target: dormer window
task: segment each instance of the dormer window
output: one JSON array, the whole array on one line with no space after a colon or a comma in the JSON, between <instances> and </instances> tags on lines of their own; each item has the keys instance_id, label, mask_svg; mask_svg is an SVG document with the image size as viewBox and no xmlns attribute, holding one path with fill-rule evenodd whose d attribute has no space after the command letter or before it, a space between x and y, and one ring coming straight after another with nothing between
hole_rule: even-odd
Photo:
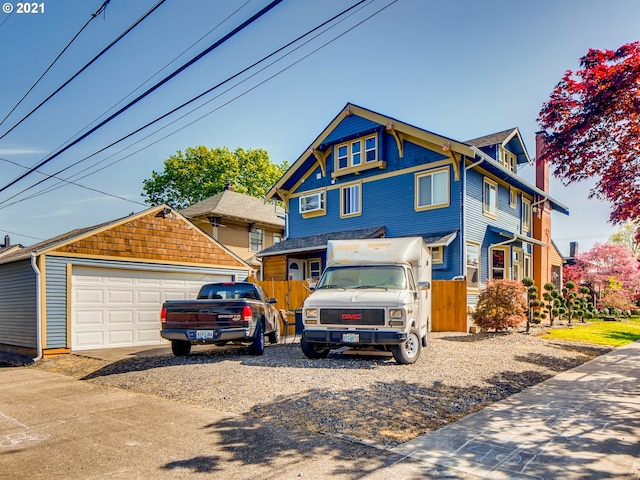
<instances>
[{"instance_id":1,"label":"dormer window","mask_svg":"<svg viewBox=\"0 0 640 480\"><path fill-rule=\"evenodd\" d=\"M509 170L515 173L517 170L517 159L515 155L507 150L500 147L499 154L499 160L502 165Z\"/></svg>"},{"instance_id":2,"label":"dormer window","mask_svg":"<svg viewBox=\"0 0 640 480\"><path fill-rule=\"evenodd\" d=\"M339 144L334 147L334 169L333 178L352 173L358 173L364 170L372 168L384 168L386 163L379 159L379 155L378 134L373 134Z\"/></svg>"}]
</instances>

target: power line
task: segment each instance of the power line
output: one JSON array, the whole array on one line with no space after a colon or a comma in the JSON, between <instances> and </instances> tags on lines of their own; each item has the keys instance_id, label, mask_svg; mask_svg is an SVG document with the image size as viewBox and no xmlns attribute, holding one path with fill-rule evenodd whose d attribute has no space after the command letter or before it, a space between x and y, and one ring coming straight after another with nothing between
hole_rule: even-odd
<instances>
[{"instance_id":1,"label":"power line","mask_svg":"<svg viewBox=\"0 0 640 480\"><path fill-rule=\"evenodd\" d=\"M32 173L39 168L54 159L67 150L115 118L167 82L202 58L220 45L258 19L284 0L273 0L273 1L229 33L200 53L169 75L132 101L69 144L52 155L43 160L26 172L4 186L0 189L0 193Z\"/></svg>"},{"instance_id":2,"label":"power line","mask_svg":"<svg viewBox=\"0 0 640 480\"><path fill-rule=\"evenodd\" d=\"M167 0L161 0L135 22L122 33L106 47L72 76L47 97L9 129L0 137L2 139L28 118L55 95L78 76L118 42L152 13L162 4Z\"/></svg>"},{"instance_id":3,"label":"power line","mask_svg":"<svg viewBox=\"0 0 640 480\"><path fill-rule=\"evenodd\" d=\"M298 42L303 38L320 29L367 1L367 0L361 0L315 27L267 55L261 59L193 98L132 132L91 154L58 171L52 175L46 175L48 177L28 187L8 198L0 202L1 208L6 208L27 199L32 198L51 191L57 188L63 180L58 178L57 175L77 165L125 140L181 109L187 105L225 84L254 67L294 44ZM117 153L119 153L144 140L161 130L182 119L233 89L240 85L302 47L348 18L358 12L354 12L334 25L321 32L286 54L272 62L268 65L199 106L182 115L163 127L148 135ZM5 202L14 198L49 179L52 177L57 178L59 183L23 199L7 204ZM157 142L153 143L139 150L100 169L79 178L83 179L123 160ZM105 159L77 173L70 178L72 178L106 160ZM107 159L118 154L116 153L107 158ZM374 15L386 8L386 7L375 13ZM353 27L342 34L351 30L356 27ZM370 15L365 21L372 17ZM356 26L364 23L360 22ZM372 0L368 0L371 4Z\"/></svg>"},{"instance_id":4,"label":"power line","mask_svg":"<svg viewBox=\"0 0 640 480\"><path fill-rule=\"evenodd\" d=\"M378 14L398 1L394 0L389 3L356 24L322 45L303 57L277 72L273 75L243 92L235 97L185 125L139 149L103 167L80 178L81 179L105 169L138 153L152 146L195 123L241 97L282 73L338 39ZM334 25L314 37L292 51L281 57L247 78L239 82L203 104L193 109L166 125L160 128L117 153L119 153L144 140L184 118L224 94L266 69L327 31L335 26ZM107 149L132 135L132 133L118 140L94 153L55 173L56 175L101 152ZM0 208L6 208L27 199L47 193L57 188L54 185L53 187L43 190L33 195L1 207ZM297 39L296 41L330 22L352 8L362 3L367 0L362 0L345 11L311 30ZM0 202L0 205L45 181L45 179ZM136 133L159 120L158 119L137 130L134 133ZM263 60L272 56L273 53L263 58ZM229 79L236 77L236 74ZM167 117L164 114L161 118Z\"/></svg>"},{"instance_id":5,"label":"power line","mask_svg":"<svg viewBox=\"0 0 640 480\"><path fill-rule=\"evenodd\" d=\"M27 96L36 86L40 81L59 59L88 25L95 18L102 12L106 10L106 6L112 0L105 0L101 6L74 36L60 52L49 66L45 70L35 82L0 122L1 126Z\"/></svg>"},{"instance_id":6,"label":"power line","mask_svg":"<svg viewBox=\"0 0 640 480\"><path fill-rule=\"evenodd\" d=\"M38 171L41 175L45 175L46 179L55 178L60 181L58 182L72 185L107 196L118 199L139 205L146 206L148 205L145 203L139 202L132 200L113 194L80 184L76 182L72 181L68 179L63 179L56 176L43 173ZM16 162L0 157L0 160L13 165L18 166L24 169L28 169L28 167L25 167ZM16 203L18 202L14 202L6 207ZM0 207L1 208L6 208L4 207Z\"/></svg>"}]
</instances>

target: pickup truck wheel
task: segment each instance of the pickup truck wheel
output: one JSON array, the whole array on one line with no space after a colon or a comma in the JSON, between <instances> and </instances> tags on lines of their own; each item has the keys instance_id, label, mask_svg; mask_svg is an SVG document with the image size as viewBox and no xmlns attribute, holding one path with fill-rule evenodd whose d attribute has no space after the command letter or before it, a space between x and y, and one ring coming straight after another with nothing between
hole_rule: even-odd
<instances>
[{"instance_id":1,"label":"pickup truck wheel","mask_svg":"<svg viewBox=\"0 0 640 480\"><path fill-rule=\"evenodd\" d=\"M191 348L191 344L187 341L175 340L171 340L171 346L173 354L178 357L183 356L189 356Z\"/></svg>"},{"instance_id":2,"label":"pickup truck wheel","mask_svg":"<svg viewBox=\"0 0 640 480\"><path fill-rule=\"evenodd\" d=\"M272 332L268 334L268 337L270 344L277 344L279 341L279 324L280 326L279 318L275 318L275 330Z\"/></svg>"},{"instance_id":3,"label":"pickup truck wheel","mask_svg":"<svg viewBox=\"0 0 640 480\"><path fill-rule=\"evenodd\" d=\"M255 331L253 343L249 346L249 353L252 355L264 355L264 325L260 320L257 324Z\"/></svg>"},{"instance_id":4,"label":"pickup truck wheel","mask_svg":"<svg viewBox=\"0 0 640 480\"><path fill-rule=\"evenodd\" d=\"M302 350L304 354L307 358L314 359L319 359L326 358L330 352L330 348L322 348L318 346L314 343L310 343L303 337L300 344Z\"/></svg>"},{"instance_id":5,"label":"pickup truck wheel","mask_svg":"<svg viewBox=\"0 0 640 480\"><path fill-rule=\"evenodd\" d=\"M397 363L402 364L412 364L416 362L420 355L422 346L420 337L416 329L412 327L406 341L392 348L392 354Z\"/></svg>"}]
</instances>

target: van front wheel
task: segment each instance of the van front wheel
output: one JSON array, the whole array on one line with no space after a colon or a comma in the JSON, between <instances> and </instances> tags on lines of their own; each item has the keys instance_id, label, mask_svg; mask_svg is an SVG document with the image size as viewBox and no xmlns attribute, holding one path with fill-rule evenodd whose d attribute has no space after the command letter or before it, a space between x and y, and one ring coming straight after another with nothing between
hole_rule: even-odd
<instances>
[{"instance_id":1,"label":"van front wheel","mask_svg":"<svg viewBox=\"0 0 640 480\"><path fill-rule=\"evenodd\" d=\"M416 362L420 355L422 347L421 340L416 329L412 327L405 342L393 347L392 352L393 356L397 363L402 364L412 364Z\"/></svg>"},{"instance_id":2,"label":"van front wheel","mask_svg":"<svg viewBox=\"0 0 640 480\"><path fill-rule=\"evenodd\" d=\"M307 358L314 359L319 359L326 358L330 352L330 348L322 348L318 346L314 343L310 343L303 337L300 344L302 350L304 354Z\"/></svg>"}]
</instances>

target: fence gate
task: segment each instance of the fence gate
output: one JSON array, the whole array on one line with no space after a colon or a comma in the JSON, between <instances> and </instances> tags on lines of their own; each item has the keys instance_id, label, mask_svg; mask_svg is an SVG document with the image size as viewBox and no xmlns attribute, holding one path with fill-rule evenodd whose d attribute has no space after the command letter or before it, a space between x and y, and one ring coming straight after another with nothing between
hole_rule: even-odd
<instances>
[{"instance_id":1,"label":"fence gate","mask_svg":"<svg viewBox=\"0 0 640 480\"><path fill-rule=\"evenodd\" d=\"M468 332L467 319L467 286L465 281L449 280L434 280L432 283L431 296L432 294L432 320L431 330L435 332L453 331L464 332Z\"/></svg>"}]
</instances>

